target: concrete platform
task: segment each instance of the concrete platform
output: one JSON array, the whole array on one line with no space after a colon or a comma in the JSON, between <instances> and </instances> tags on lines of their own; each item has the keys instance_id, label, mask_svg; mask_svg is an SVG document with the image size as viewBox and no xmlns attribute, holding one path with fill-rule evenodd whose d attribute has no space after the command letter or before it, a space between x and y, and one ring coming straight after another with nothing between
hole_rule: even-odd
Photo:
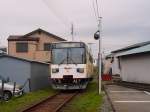
<instances>
[{"instance_id":1,"label":"concrete platform","mask_svg":"<svg viewBox=\"0 0 150 112\"><path fill-rule=\"evenodd\" d=\"M106 87L105 85L106 91L110 99L115 111L118 112L150 112L150 93L146 91L141 91L134 89L132 89L120 86L114 85L107 85Z\"/></svg>"}]
</instances>

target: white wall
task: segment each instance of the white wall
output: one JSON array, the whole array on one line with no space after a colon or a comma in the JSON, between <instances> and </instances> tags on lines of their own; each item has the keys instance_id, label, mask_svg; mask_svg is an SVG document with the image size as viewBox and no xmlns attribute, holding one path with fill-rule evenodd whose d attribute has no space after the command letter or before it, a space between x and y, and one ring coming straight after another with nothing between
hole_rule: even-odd
<instances>
[{"instance_id":1,"label":"white wall","mask_svg":"<svg viewBox=\"0 0 150 112\"><path fill-rule=\"evenodd\" d=\"M119 62L117 57L114 56L114 60L112 64L112 73L113 75L120 74Z\"/></svg>"},{"instance_id":2,"label":"white wall","mask_svg":"<svg viewBox=\"0 0 150 112\"><path fill-rule=\"evenodd\" d=\"M135 82L140 83L149 83L150 85L150 53L148 54L135 55L131 56L121 57L121 77L123 81Z\"/></svg>"},{"instance_id":3,"label":"white wall","mask_svg":"<svg viewBox=\"0 0 150 112\"><path fill-rule=\"evenodd\" d=\"M106 59L104 62L104 69L103 67L104 71L103 69L103 74L109 74L112 66L111 60L113 59Z\"/></svg>"}]
</instances>

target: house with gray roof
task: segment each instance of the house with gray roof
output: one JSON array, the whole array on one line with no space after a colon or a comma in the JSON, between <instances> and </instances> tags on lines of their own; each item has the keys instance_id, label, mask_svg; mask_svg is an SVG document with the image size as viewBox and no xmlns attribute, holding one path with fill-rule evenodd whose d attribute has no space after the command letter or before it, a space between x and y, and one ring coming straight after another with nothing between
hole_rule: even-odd
<instances>
[{"instance_id":1,"label":"house with gray roof","mask_svg":"<svg viewBox=\"0 0 150 112\"><path fill-rule=\"evenodd\" d=\"M0 54L6 54L7 52L7 48L1 47L0 48Z\"/></svg>"}]
</instances>

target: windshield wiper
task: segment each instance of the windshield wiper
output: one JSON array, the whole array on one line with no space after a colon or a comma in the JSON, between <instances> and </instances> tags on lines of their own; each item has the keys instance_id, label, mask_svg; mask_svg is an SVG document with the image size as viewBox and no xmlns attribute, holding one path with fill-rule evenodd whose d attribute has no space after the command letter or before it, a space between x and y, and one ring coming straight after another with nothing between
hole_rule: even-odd
<instances>
[{"instance_id":1,"label":"windshield wiper","mask_svg":"<svg viewBox=\"0 0 150 112\"><path fill-rule=\"evenodd\" d=\"M58 65L63 64L63 62L67 59L68 61L68 57L64 58Z\"/></svg>"},{"instance_id":2,"label":"windshield wiper","mask_svg":"<svg viewBox=\"0 0 150 112\"><path fill-rule=\"evenodd\" d=\"M73 64L77 65L77 63L75 63L73 59L72 59L70 55L69 57L69 50L71 49L68 49L67 53L67 57L62 60L59 64L60 65L61 63L62 65L64 61L67 60L67 64L69 64L69 58L71 60Z\"/></svg>"},{"instance_id":3,"label":"windshield wiper","mask_svg":"<svg viewBox=\"0 0 150 112\"><path fill-rule=\"evenodd\" d=\"M69 58L73 63L73 64L77 65L77 63L75 63L73 59L71 57L67 57L63 59L58 65L63 64L64 61L67 60L67 65L68 63Z\"/></svg>"},{"instance_id":4,"label":"windshield wiper","mask_svg":"<svg viewBox=\"0 0 150 112\"><path fill-rule=\"evenodd\" d=\"M75 63L73 59L70 57L69 58L73 63L73 64L77 65L77 63Z\"/></svg>"}]
</instances>

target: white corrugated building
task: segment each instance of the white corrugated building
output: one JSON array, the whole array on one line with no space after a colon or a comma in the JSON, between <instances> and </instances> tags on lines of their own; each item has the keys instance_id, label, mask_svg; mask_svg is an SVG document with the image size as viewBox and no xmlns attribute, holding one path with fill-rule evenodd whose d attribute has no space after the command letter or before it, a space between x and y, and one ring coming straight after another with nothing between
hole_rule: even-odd
<instances>
[{"instance_id":1,"label":"white corrugated building","mask_svg":"<svg viewBox=\"0 0 150 112\"><path fill-rule=\"evenodd\" d=\"M127 51L130 50L144 46L150 44L150 41L145 42L139 43L125 47L111 52L112 54L113 59L112 68L112 74L114 75L119 74L120 76L121 73L119 63L119 61L117 57L119 54Z\"/></svg>"},{"instance_id":2,"label":"white corrugated building","mask_svg":"<svg viewBox=\"0 0 150 112\"><path fill-rule=\"evenodd\" d=\"M119 65L121 79L124 81L131 82L139 83L143 83L150 84L150 42L149 44L143 45L139 47L128 50L117 54L116 53L116 57L118 57L119 61L118 67Z\"/></svg>"}]
</instances>

